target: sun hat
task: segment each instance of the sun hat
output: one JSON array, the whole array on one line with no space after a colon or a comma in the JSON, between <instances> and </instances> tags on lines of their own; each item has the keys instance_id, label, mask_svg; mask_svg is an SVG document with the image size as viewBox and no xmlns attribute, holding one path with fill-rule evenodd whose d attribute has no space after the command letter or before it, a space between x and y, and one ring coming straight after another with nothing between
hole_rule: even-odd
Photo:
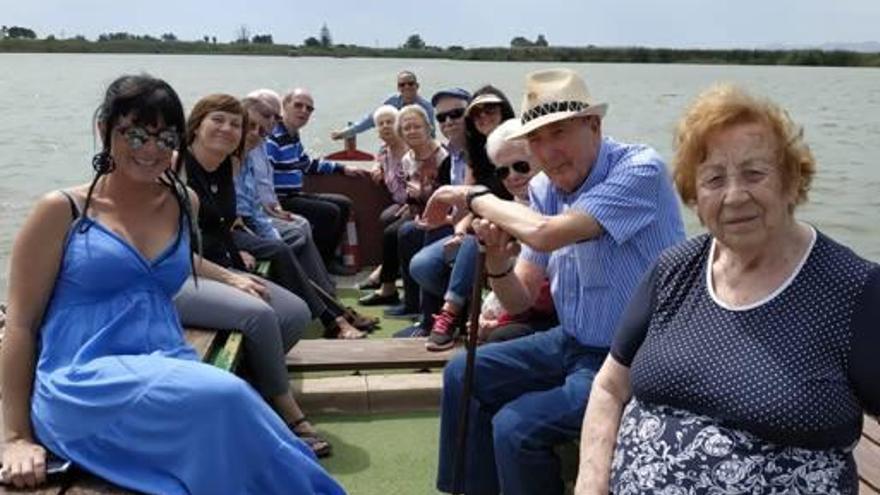
<instances>
[{"instance_id":1,"label":"sun hat","mask_svg":"<svg viewBox=\"0 0 880 495\"><path fill-rule=\"evenodd\" d=\"M474 108L481 105L490 104L503 104L504 100L497 95L490 93L485 93L480 95L473 98L467 107L465 113L466 116L470 114Z\"/></svg>"},{"instance_id":2,"label":"sun hat","mask_svg":"<svg viewBox=\"0 0 880 495\"><path fill-rule=\"evenodd\" d=\"M432 106L436 106L440 99L446 97L450 97L460 99L466 102L470 101L471 97L470 93L464 89L455 87L456 88L451 88L445 89L438 91L432 96L431 101Z\"/></svg>"},{"instance_id":3,"label":"sun hat","mask_svg":"<svg viewBox=\"0 0 880 495\"><path fill-rule=\"evenodd\" d=\"M592 98L585 82L576 72L568 69L550 69L529 73L526 77L526 86L521 108L521 128L507 138L510 139L519 139L545 125L567 119L591 115L604 117L608 107L608 103L596 103Z\"/></svg>"}]
</instances>

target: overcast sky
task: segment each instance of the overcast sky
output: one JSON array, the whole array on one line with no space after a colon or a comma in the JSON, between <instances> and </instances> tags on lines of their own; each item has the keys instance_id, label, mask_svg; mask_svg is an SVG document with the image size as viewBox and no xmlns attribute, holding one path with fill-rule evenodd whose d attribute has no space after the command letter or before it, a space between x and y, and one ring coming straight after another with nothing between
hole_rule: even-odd
<instances>
[{"instance_id":1,"label":"overcast sky","mask_svg":"<svg viewBox=\"0 0 880 495\"><path fill-rule=\"evenodd\" d=\"M99 33L120 31L157 36L171 31L181 39L200 39L203 35L216 36L221 42L233 39L242 25L252 34L271 34L276 42L299 44L308 36L317 36L323 23L328 25L334 42L370 46L399 46L410 34L417 33L430 45L507 46L512 37L523 36L532 39L543 33L551 45L649 46L656 47L762 47L781 44L792 46L819 45L828 42L880 41L880 0L474 0L470 1L450 0L428 3L409 0L220 1L192 0L67 0L0 0L0 24L30 27L42 38L50 34L63 38L82 34L93 40Z\"/></svg>"}]
</instances>

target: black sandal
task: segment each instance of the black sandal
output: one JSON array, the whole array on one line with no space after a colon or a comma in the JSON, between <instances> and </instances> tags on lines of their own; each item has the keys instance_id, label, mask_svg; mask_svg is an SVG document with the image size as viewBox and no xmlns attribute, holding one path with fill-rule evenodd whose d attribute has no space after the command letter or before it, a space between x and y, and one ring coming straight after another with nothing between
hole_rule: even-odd
<instances>
[{"instance_id":1,"label":"black sandal","mask_svg":"<svg viewBox=\"0 0 880 495\"><path fill-rule=\"evenodd\" d=\"M332 454L332 446L328 440L316 432L301 432L296 430L297 427L309 420L305 415L300 418L292 422L286 424L292 433L307 444L316 457L321 458L326 458Z\"/></svg>"}]
</instances>

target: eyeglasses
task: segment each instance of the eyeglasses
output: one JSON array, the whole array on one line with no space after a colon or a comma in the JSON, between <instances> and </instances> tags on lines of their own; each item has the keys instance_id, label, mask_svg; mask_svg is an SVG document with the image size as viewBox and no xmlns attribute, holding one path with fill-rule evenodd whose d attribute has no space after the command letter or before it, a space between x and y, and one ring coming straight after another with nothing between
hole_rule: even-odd
<instances>
[{"instance_id":1,"label":"eyeglasses","mask_svg":"<svg viewBox=\"0 0 880 495\"><path fill-rule=\"evenodd\" d=\"M398 88L411 87L415 87L418 83L415 81L402 81L397 83Z\"/></svg>"},{"instance_id":2,"label":"eyeglasses","mask_svg":"<svg viewBox=\"0 0 880 495\"><path fill-rule=\"evenodd\" d=\"M295 109L305 109L308 113L312 113L313 112L315 108L311 105L305 103L299 102L294 102L293 105Z\"/></svg>"},{"instance_id":3,"label":"eyeglasses","mask_svg":"<svg viewBox=\"0 0 880 495\"><path fill-rule=\"evenodd\" d=\"M439 123L442 124L448 119L458 120L458 119L462 118L465 112L465 108L457 108L448 111L436 114L436 118Z\"/></svg>"},{"instance_id":4,"label":"eyeglasses","mask_svg":"<svg viewBox=\"0 0 880 495\"><path fill-rule=\"evenodd\" d=\"M139 149L145 145L150 138L154 139L156 143L157 147L166 151L171 151L175 150L179 147L180 141L179 135L174 128L168 128L155 132L151 132L142 127L136 126L131 127L122 127L118 128L118 132L125 138L129 146L134 150Z\"/></svg>"},{"instance_id":5,"label":"eyeglasses","mask_svg":"<svg viewBox=\"0 0 880 495\"><path fill-rule=\"evenodd\" d=\"M495 168L495 173L498 179L503 181L509 177L512 168L516 172L520 174L525 175L530 172L530 164L525 161L518 161L509 166L503 166Z\"/></svg>"}]
</instances>

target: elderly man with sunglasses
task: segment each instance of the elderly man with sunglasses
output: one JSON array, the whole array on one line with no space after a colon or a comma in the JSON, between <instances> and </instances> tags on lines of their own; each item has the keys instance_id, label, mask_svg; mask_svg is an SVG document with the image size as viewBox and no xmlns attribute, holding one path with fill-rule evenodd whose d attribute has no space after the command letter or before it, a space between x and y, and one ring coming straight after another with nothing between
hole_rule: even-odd
<instances>
[{"instance_id":1,"label":"elderly man with sunglasses","mask_svg":"<svg viewBox=\"0 0 880 495\"><path fill-rule=\"evenodd\" d=\"M420 321L395 334L399 337L418 337L427 335L432 325L432 314L438 312L442 304L440 297L422 289L412 276L410 270L410 261L423 247L449 235L452 231L448 225L426 232L414 222L408 222L401 227L398 234L398 248L401 261L401 273L404 284L404 301L401 305L390 308L385 312L388 317L407 316L421 313ZM469 92L460 88L449 88L438 91L432 96L431 100L441 132L446 139L444 146L448 154L438 169L439 182L443 184L464 185L467 165L465 146L465 137L464 114L471 97Z\"/></svg>"},{"instance_id":2,"label":"elderly man with sunglasses","mask_svg":"<svg viewBox=\"0 0 880 495\"><path fill-rule=\"evenodd\" d=\"M397 73L397 86L398 92L387 97L383 104L390 105L398 109L410 104L417 104L425 110L428 117L428 121L432 123L431 135L434 136L434 130L433 126L434 116L434 110L429 102L423 98L418 94L419 86L416 75L411 71L405 70ZM360 120L344 129L331 132L331 138L335 140L344 139L354 136L374 127L373 112L371 111Z\"/></svg>"},{"instance_id":3,"label":"elderly man with sunglasses","mask_svg":"<svg viewBox=\"0 0 880 495\"><path fill-rule=\"evenodd\" d=\"M451 360L444 370L438 486L441 491L472 494L563 494L560 465L552 447L578 438L591 385L608 352L611 339L626 302L645 271L663 249L685 238L678 202L663 160L648 146L623 144L602 136L601 125L607 106L593 101L582 78L571 70L553 69L528 74L522 107L521 128L508 139L527 139L533 162L543 170L529 182L530 206L502 200L475 186L438 188L426 207L424 218L427 225L445 222L452 206L475 213L474 232L486 246L486 271L494 292L507 311L517 314L531 307L547 277L560 325L541 333L477 348L472 397L462 398L465 364L463 353ZM456 451L459 408L469 399L470 416L466 453ZM456 455L466 455L466 475L463 480L453 480ZM522 243L520 255L515 242Z\"/></svg>"},{"instance_id":4,"label":"elderly man with sunglasses","mask_svg":"<svg viewBox=\"0 0 880 495\"><path fill-rule=\"evenodd\" d=\"M369 176L369 171L318 158L311 158L306 152L299 132L308 122L315 109L313 96L304 88L296 88L285 95L282 100L282 120L276 124L266 139L265 148L269 161L273 168L273 182L279 202L284 209L304 216L312 224L314 240L330 273L349 276L352 272L335 259L335 252L342 239L352 206L351 200L344 195L328 193L307 193L302 191L304 176L310 174L322 174L343 173L349 176Z\"/></svg>"}]
</instances>

